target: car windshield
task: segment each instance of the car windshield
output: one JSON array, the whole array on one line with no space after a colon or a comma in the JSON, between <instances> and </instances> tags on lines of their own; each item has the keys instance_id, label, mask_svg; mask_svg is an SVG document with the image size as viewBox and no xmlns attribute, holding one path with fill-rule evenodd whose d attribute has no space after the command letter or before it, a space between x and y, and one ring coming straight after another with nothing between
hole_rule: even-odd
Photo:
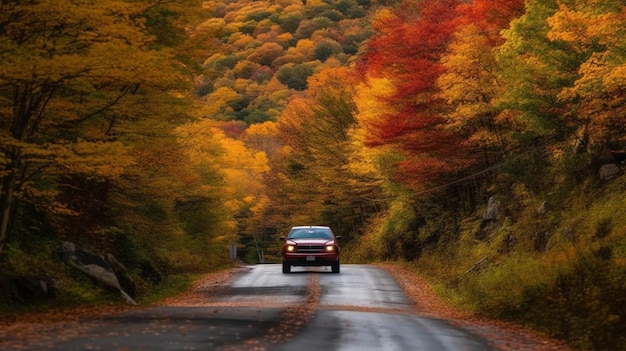
<instances>
[{"instance_id":1,"label":"car windshield","mask_svg":"<svg viewBox=\"0 0 626 351\"><path fill-rule=\"evenodd\" d=\"M333 239L333 235L327 230L307 228L308 229L300 229L292 231L289 235L289 238L293 239L308 238Z\"/></svg>"}]
</instances>

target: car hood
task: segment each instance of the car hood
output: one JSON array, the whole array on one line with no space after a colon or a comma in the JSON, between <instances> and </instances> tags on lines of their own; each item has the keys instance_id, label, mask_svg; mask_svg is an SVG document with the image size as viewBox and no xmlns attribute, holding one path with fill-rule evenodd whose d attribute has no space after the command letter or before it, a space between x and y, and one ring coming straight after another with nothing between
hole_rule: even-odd
<instances>
[{"instance_id":1,"label":"car hood","mask_svg":"<svg viewBox=\"0 0 626 351\"><path fill-rule=\"evenodd\" d=\"M333 239L329 239L309 238L298 238L296 239L289 239L288 238L287 243L299 245L322 245L331 244L335 241Z\"/></svg>"}]
</instances>

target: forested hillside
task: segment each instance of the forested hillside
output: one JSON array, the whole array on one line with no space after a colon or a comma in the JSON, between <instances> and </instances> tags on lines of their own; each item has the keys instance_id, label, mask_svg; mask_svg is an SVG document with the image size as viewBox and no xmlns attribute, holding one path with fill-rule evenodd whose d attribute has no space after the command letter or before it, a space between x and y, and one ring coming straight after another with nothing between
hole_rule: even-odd
<instances>
[{"instance_id":1,"label":"forested hillside","mask_svg":"<svg viewBox=\"0 0 626 351\"><path fill-rule=\"evenodd\" d=\"M619 0L397 0L315 0L221 1L181 0L11 1L0 3L0 305L5 311L120 300L85 277L58 252L62 242L70 242L92 253L121 262L134 282L132 297L139 302L186 277L229 265L231 244L246 263L275 262L279 235L294 225L327 224L343 237L343 262L403 261L430 280L440 294L461 307L486 316L520 322L586 350L624 350L626 249L626 179L623 174L626 157L626 7Z\"/></svg>"}]
</instances>

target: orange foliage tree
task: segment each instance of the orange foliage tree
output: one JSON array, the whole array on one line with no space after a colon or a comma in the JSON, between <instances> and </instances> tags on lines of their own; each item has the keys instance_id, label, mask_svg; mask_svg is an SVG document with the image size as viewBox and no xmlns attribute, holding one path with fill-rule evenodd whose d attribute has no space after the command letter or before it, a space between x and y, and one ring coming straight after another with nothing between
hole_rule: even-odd
<instances>
[{"instance_id":1,"label":"orange foliage tree","mask_svg":"<svg viewBox=\"0 0 626 351\"><path fill-rule=\"evenodd\" d=\"M378 182L355 167L353 154L355 150L351 132L356 125L356 105L353 98L355 82L346 68L325 69L308 80L309 89L306 96L292 100L278 122L278 134L283 146L272 158L273 172L267 180L273 207L268 208L269 217L276 211L285 215L276 226L313 223L322 223L333 224L338 231L355 233L352 231L345 231L346 227L361 226L368 197L375 198L380 191Z\"/></svg>"}]
</instances>

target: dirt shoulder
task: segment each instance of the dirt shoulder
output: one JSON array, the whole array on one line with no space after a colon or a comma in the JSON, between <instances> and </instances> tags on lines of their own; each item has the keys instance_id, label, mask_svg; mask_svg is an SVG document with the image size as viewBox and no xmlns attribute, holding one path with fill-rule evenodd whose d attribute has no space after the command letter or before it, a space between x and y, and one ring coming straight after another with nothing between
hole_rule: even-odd
<instances>
[{"instance_id":1,"label":"dirt shoulder","mask_svg":"<svg viewBox=\"0 0 626 351\"><path fill-rule=\"evenodd\" d=\"M391 274L401 286L407 295L415 304L417 312L421 315L447 320L452 324L484 338L496 349L504 351L575 351L571 347L560 341L546 337L527 328L506 322L481 318L455 309L434 293L428 282L402 266L389 263L379 263L375 265Z\"/></svg>"}]
</instances>

